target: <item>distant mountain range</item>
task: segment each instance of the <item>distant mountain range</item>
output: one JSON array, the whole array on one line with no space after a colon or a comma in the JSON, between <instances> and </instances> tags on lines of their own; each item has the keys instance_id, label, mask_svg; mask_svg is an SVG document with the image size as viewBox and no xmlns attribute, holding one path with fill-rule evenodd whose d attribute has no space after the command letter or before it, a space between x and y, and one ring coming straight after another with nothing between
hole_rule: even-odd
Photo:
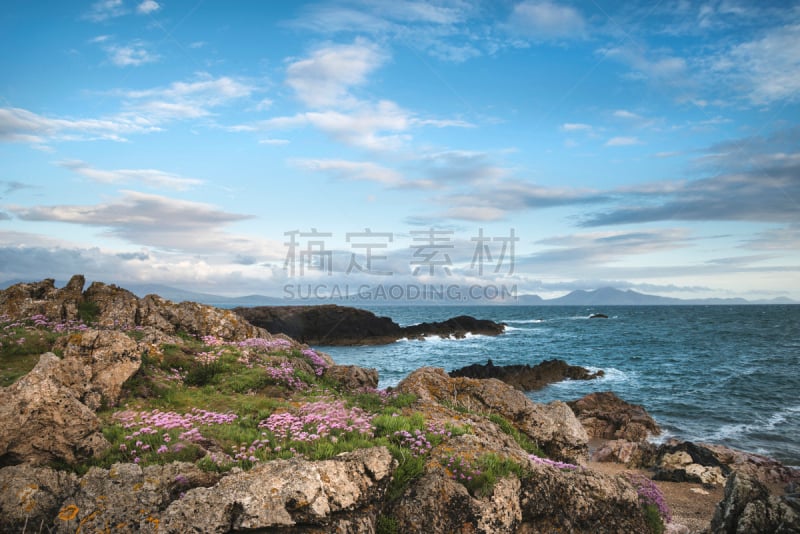
<instances>
[{"instance_id":1,"label":"distant mountain range","mask_svg":"<svg viewBox=\"0 0 800 534\"><path fill-rule=\"evenodd\" d=\"M396 300L376 300L352 298L309 299L288 299L259 295L252 295L237 297L229 297L206 293L196 292L159 284L117 284L141 297L152 293L176 302L192 301L225 308L238 307L294 305L303 304L334 304L355 306L396 305L454 305L461 304L484 305L595 306L673 305L721 305L800 304L800 302L784 297L780 297L768 300L748 300L741 298L728 298L682 299L650 295L630 290L621 290L609 287L600 288L595 290L576 290L558 298L544 299L537 295L519 295L516 300L464 300L460 299ZM17 283L31 280L9 280L0 283L1 290ZM56 287L64 287L66 281L56 282Z\"/></svg>"}]
</instances>

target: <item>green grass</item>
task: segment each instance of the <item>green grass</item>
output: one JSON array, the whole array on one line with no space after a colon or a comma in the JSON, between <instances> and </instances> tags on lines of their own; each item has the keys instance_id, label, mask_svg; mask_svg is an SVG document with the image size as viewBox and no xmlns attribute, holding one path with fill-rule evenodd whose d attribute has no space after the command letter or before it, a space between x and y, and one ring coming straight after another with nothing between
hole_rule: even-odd
<instances>
[{"instance_id":1,"label":"green grass","mask_svg":"<svg viewBox=\"0 0 800 534\"><path fill-rule=\"evenodd\" d=\"M398 521L393 517L381 515L377 517L376 526L376 534L398 534L400 533Z\"/></svg>"},{"instance_id":2,"label":"green grass","mask_svg":"<svg viewBox=\"0 0 800 534\"><path fill-rule=\"evenodd\" d=\"M81 301L77 306L78 317L84 324L89 325L97 321L100 311L99 305L92 301Z\"/></svg>"},{"instance_id":3,"label":"green grass","mask_svg":"<svg viewBox=\"0 0 800 534\"><path fill-rule=\"evenodd\" d=\"M34 368L41 354L51 351L58 338L65 335L46 330L23 326L4 328L8 323L0 325L0 386L5 387L10 385Z\"/></svg>"},{"instance_id":4,"label":"green grass","mask_svg":"<svg viewBox=\"0 0 800 534\"><path fill-rule=\"evenodd\" d=\"M648 526L653 534L662 534L665 530L664 522L656 505L646 504L643 508L645 515L645 519Z\"/></svg>"},{"instance_id":5,"label":"green grass","mask_svg":"<svg viewBox=\"0 0 800 534\"><path fill-rule=\"evenodd\" d=\"M459 457L452 457L441 460L443 464L454 479L466 487L471 494L476 497L482 497L491 495L496 484L499 479L513 475L522 478L526 476L527 472L523 466L510 459L502 457L494 453L482 454L476 461L471 462Z\"/></svg>"},{"instance_id":6,"label":"green grass","mask_svg":"<svg viewBox=\"0 0 800 534\"><path fill-rule=\"evenodd\" d=\"M503 432L511 436L521 448L530 454L545 458L548 456L539 448L538 444L533 441L526 435L520 432L513 424L503 417L498 414L490 414L488 417L490 421L498 425Z\"/></svg>"}]
</instances>

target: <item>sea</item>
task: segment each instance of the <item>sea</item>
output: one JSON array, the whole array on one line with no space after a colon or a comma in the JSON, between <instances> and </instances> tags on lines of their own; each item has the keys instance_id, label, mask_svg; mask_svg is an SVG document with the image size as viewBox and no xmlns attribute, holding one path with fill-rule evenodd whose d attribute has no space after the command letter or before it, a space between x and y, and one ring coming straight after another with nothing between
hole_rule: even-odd
<instances>
[{"instance_id":1,"label":"sea","mask_svg":"<svg viewBox=\"0 0 800 534\"><path fill-rule=\"evenodd\" d=\"M604 370L605 377L588 381L563 381L526 394L535 402L572 401L594 391L612 391L628 402L643 405L664 431L654 442L670 438L719 444L768 456L794 467L800 466L800 305L743 305L739 306L611 306L607 307L509 306L385 306L363 307L405 326L463 315L506 323L506 332L498 336L471 335L464 339L403 340L383 346L316 347L332 356L336 362L378 369L381 388L395 386L412 371L423 366L441 367L448 371L492 359L495 365L532 364L555 358L593 370ZM589 318L593 313L604 313L608 319Z\"/></svg>"}]
</instances>

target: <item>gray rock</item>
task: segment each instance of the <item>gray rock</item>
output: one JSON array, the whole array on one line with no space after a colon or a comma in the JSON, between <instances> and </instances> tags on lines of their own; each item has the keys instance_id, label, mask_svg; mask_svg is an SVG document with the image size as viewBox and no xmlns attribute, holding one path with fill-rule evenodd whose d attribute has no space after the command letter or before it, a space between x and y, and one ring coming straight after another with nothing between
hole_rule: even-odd
<instances>
[{"instance_id":1,"label":"gray rock","mask_svg":"<svg viewBox=\"0 0 800 534\"><path fill-rule=\"evenodd\" d=\"M350 365L333 365L325 370L324 376L338 382L346 391L354 391L377 388L379 380L378 372L373 367L369 369Z\"/></svg>"},{"instance_id":2,"label":"gray rock","mask_svg":"<svg viewBox=\"0 0 800 534\"><path fill-rule=\"evenodd\" d=\"M786 500L776 496L771 496L766 487L756 477L742 473L736 472L729 477L725 487L725 495L722 501L718 504L709 530L710 534L790 534L800 532L800 515Z\"/></svg>"},{"instance_id":3,"label":"gray rock","mask_svg":"<svg viewBox=\"0 0 800 534\"><path fill-rule=\"evenodd\" d=\"M511 422L523 433L535 442L552 458L570 462L583 462L588 456L588 435L567 404L557 401L546 405L533 402L520 391L496 379L483 380L466 378L450 378L443 369L426 367L414 371L398 385L398 391L413 393L423 402L450 403L477 413L497 413Z\"/></svg>"},{"instance_id":4,"label":"gray rock","mask_svg":"<svg viewBox=\"0 0 800 534\"><path fill-rule=\"evenodd\" d=\"M83 532L102 532L112 526L115 531L130 532L156 532L160 530L161 512L172 502L180 499L182 493L200 486L210 486L216 483L219 477L202 471L192 464L177 462L169 464L149 466L143 469L136 464L122 463L113 465L110 469L93 468L81 479L76 492L64 501L53 522L55 533L74 533L78 524Z\"/></svg>"},{"instance_id":5,"label":"gray rock","mask_svg":"<svg viewBox=\"0 0 800 534\"><path fill-rule=\"evenodd\" d=\"M26 464L0 468L0 532L40 532L49 531L50 524L61 508L61 504L77 487L78 479L76 475L44 467L36 467Z\"/></svg>"},{"instance_id":6,"label":"gray rock","mask_svg":"<svg viewBox=\"0 0 800 534\"><path fill-rule=\"evenodd\" d=\"M0 388L0 465L9 465L27 462L42 464L56 460L74 462L78 459L96 455L107 448L108 443L100 431L100 423L94 412L79 399L85 386L85 375L80 373L84 370L72 360L63 365L61 359L51 353L43 354L34 369L7 388Z\"/></svg>"},{"instance_id":7,"label":"gray rock","mask_svg":"<svg viewBox=\"0 0 800 534\"><path fill-rule=\"evenodd\" d=\"M311 462L302 459L280 460L258 465L251 470L229 475L212 488L198 488L187 492L183 498L173 502L162 515L161 532L205 532L209 533L285 527L322 527L341 521L354 525L362 525L355 532L372 532L377 512L372 504L381 497L389 480L394 461L385 446L342 454L330 460Z\"/></svg>"}]
</instances>

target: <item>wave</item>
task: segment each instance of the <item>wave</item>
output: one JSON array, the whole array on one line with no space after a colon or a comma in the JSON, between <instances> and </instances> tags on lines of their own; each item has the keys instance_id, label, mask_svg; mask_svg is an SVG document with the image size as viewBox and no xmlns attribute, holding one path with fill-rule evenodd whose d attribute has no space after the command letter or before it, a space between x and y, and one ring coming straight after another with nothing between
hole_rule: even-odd
<instances>
[{"instance_id":1,"label":"wave","mask_svg":"<svg viewBox=\"0 0 800 534\"><path fill-rule=\"evenodd\" d=\"M608 385L615 384L623 384L635 380L636 372L627 372L611 367L613 368L602 368L605 374L601 377L587 381L583 380L566 380L548 385L557 389L573 389L585 387L586 385L599 383ZM602 369L597 367L586 366L586 369L593 373Z\"/></svg>"},{"instance_id":2,"label":"wave","mask_svg":"<svg viewBox=\"0 0 800 534\"><path fill-rule=\"evenodd\" d=\"M785 425L794 414L800 413L800 405L794 405L777 411L765 420L757 421L749 423L739 423L723 425L709 436L712 440L728 440L743 437L750 434L757 433L770 432L781 426Z\"/></svg>"},{"instance_id":3,"label":"wave","mask_svg":"<svg viewBox=\"0 0 800 534\"><path fill-rule=\"evenodd\" d=\"M504 323L521 324L534 324L543 323L547 321L543 319L514 319L512 320L500 320Z\"/></svg>"}]
</instances>

